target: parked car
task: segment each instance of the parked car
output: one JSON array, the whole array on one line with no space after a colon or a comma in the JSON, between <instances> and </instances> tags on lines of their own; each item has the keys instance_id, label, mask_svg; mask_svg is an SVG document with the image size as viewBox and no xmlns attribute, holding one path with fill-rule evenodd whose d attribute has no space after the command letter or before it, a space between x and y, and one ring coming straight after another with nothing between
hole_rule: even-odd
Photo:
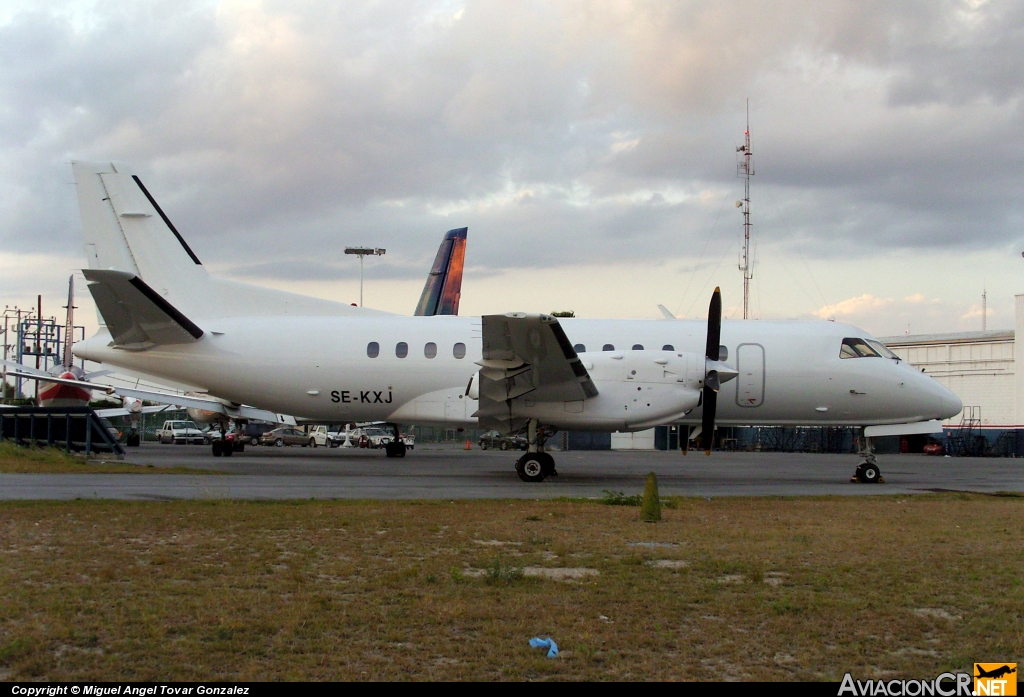
<instances>
[{"instance_id":1,"label":"parked car","mask_svg":"<svg viewBox=\"0 0 1024 697\"><path fill-rule=\"evenodd\" d=\"M495 430L491 430L481 435L478 441L479 446L483 450L491 449L510 450L521 450L525 451L529 448L527 439L521 436L504 436Z\"/></svg>"},{"instance_id":2,"label":"parked car","mask_svg":"<svg viewBox=\"0 0 1024 697\"><path fill-rule=\"evenodd\" d=\"M221 440L222 435L219 427L212 427L204 432L204 438L205 444L209 444L216 440ZM234 428L229 428L225 439L229 442L235 442L237 437L236 432Z\"/></svg>"},{"instance_id":3,"label":"parked car","mask_svg":"<svg viewBox=\"0 0 1024 697\"><path fill-rule=\"evenodd\" d=\"M367 427L362 430L367 443L365 446L360 444L360 447L367 447L376 449L381 448L393 440L393 435L382 428L376 427ZM362 443L362 437L359 442Z\"/></svg>"},{"instance_id":4,"label":"parked car","mask_svg":"<svg viewBox=\"0 0 1024 697\"><path fill-rule=\"evenodd\" d=\"M204 444L204 436L203 432L199 430L193 421L185 421L169 420L164 422L163 427L156 432L156 436L159 442L168 444L172 443L177 444L185 444L189 443L198 444Z\"/></svg>"},{"instance_id":5,"label":"parked car","mask_svg":"<svg viewBox=\"0 0 1024 697\"><path fill-rule=\"evenodd\" d=\"M286 445L300 445L304 447L316 442L309 435L295 427L279 427L263 434L260 438L260 445L272 445L280 447Z\"/></svg>"},{"instance_id":6,"label":"parked car","mask_svg":"<svg viewBox=\"0 0 1024 697\"><path fill-rule=\"evenodd\" d=\"M278 427L276 424L264 422L254 422L250 421L242 427L238 428L238 437L243 443L254 446L259 445L261 436L265 433Z\"/></svg>"}]
</instances>

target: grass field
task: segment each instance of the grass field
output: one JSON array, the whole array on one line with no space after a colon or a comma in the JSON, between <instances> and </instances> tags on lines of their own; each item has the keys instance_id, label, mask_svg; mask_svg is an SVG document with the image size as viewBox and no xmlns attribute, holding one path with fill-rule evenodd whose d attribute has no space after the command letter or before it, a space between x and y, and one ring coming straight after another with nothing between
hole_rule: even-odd
<instances>
[{"instance_id":1,"label":"grass field","mask_svg":"<svg viewBox=\"0 0 1024 697\"><path fill-rule=\"evenodd\" d=\"M88 458L81 454L67 453L63 449L55 448L18 446L9 440L0 441L0 473L172 473L199 473L218 474L222 473L183 467L157 468L150 466L143 466L119 462L115 456L109 454L95 455Z\"/></svg>"},{"instance_id":2,"label":"grass field","mask_svg":"<svg viewBox=\"0 0 1024 697\"><path fill-rule=\"evenodd\" d=\"M856 677L927 678L980 661L1024 661L1024 498L944 494L909 497L853 497L806 499L677 499L660 524L639 523L639 508L577 501L341 502L25 502L0 504L0 680L391 679L728 679L837 680L848 670ZM563 653L551 660L526 643L535 636L555 638Z\"/></svg>"}]
</instances>

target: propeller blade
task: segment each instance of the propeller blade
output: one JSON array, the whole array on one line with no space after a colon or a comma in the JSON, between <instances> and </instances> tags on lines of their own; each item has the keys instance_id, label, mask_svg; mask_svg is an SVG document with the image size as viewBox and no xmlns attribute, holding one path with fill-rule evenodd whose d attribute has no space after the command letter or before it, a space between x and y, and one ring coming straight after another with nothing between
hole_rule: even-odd
<instances>
[{"instance_id":1,"label":"propeller blade","mask_svg":"<svg viewBox=\"0 0 1024 697\"><path fill-rule=\"evenodd\" d=\"M714 361L718 361L720 357L720 347L722 304L720 288L716 287L709 306L708 317L708 324L706 350L706 357Z\"/></svg>"},{"instance_id":2,"label":"propeller blade","mask_svg":"<svg viewBox=\"0 0 1024 697\"><path fill-rule=\"evenodd\" d=\"M718 391L720 387L718 372L714 370L708 370L705 375L702 399L703 404L702 413L702 446L706 454L710 455L713 443ZM720 350L722 303L720 288L716 287L709 306L706 351L706 358L711 361L719 362Z\"/></svg>"},{"instance_id":3,"label":"propeller blade","mask_svg":"<svg viewBox=\"0 0 1024 697\"><path fill-rule=\"evenodd\" d=\"M703 388L703 404L702 421L701 446L707 455L711 454L713 444L714 428L717 400L717 392L706 386Z\"/></svg>"}]
</instances>

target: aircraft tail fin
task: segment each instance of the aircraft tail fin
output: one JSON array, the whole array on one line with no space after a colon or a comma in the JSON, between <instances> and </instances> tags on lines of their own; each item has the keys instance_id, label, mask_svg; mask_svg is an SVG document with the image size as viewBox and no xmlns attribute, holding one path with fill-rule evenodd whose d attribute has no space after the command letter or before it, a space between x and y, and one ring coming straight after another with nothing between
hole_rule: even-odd
<instances>
[{"instance_id":1,"label":"aircraft tail fin","mask_svg":"<svg viewBox=\"0 0 1024 697\"><path fill-rule=\"evenodd\" d=\"M88 287L105 324L110 332L116 347L128 350L143 350L159 345L191 343L201 338L204 332L136 275L116 270L87 269L82 271L89 282Z\"/></svg>"},{"instance_id":2,"label":"aircraft tail fin","mask_svg":"<svg viewBox=\"0 0 1024 697\"><path fill-rule=\"evenodd\" d=\"M163 296L182 307L189 308L203 305L202 291L206 286L206 272L199 259L137 175L121 162L72 162L80 210L88 265L90 269L103 270L115 269L135 276Z\"/></svg>"},{"instance_id":3,"label":"aircraft tail fin","mask_svg":"<svg viewBox=\"0 0 1024 697\"><path fill-rule=\"evenodd\" d=\"M420 299L414 312L414 316L457 315L461 296L461 289L468 228L460 228L448 231L443 239L432 267L429 273Z\"/></svg>"}]
</instances>

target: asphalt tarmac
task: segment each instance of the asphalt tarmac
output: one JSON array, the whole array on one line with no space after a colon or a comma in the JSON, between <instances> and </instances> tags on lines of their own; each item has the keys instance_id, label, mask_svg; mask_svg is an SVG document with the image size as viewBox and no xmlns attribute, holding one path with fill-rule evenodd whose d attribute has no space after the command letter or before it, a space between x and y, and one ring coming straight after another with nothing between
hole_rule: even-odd
<instances>
[{"instance_id":1,"label":"asphalt tarmac","mask_svg":"<svg viewBox=\"0 0 1024 697\"><path fill-rule=\"evenodd\" d=\"M645 474L656 471L661 494L705 497L912 494L939 491L1024 492L1024 459L931 457L920 455L881 455L877 459L886 483L873 485L849 483L859 458L853 455L715 452L709 457L700 452L620 451L577 451L553 453L559 475L536 485L519 481L513 466L520 453L461 449L453 446L421 445L402 459L388 459L382 450L251 447L229 458L212 458L209 447L148 444L129 450L127 462L158 467L184 466L216 471L220 474L0 474L0 500L64 499L89 498L149 500L200 499L442 499L600 497L606 489L630 494L642 491Z\"/></svg>"}]
</instances>

